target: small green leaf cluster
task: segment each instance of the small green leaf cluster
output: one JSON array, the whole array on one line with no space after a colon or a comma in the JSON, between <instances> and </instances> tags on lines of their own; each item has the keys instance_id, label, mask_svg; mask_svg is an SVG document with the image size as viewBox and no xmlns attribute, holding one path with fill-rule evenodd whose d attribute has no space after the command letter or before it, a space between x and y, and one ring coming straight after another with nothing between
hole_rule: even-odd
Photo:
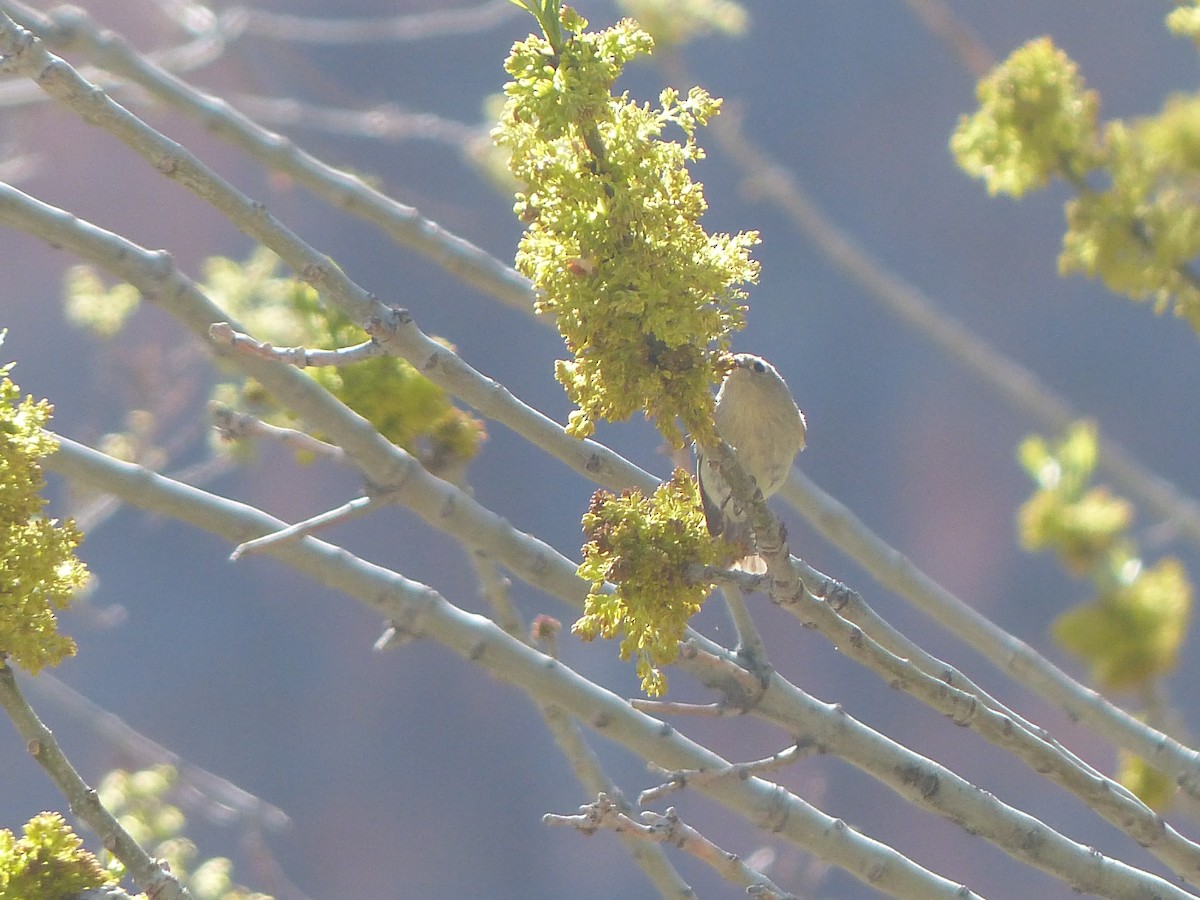
<instances>
[{"instance_id":1,"label":"small green leaf cluster","mask_svg":"<svg viewBox=\"0 0 1200 900\"><path fill-rule=\"evenodd\" d=\"M748 28L748 16L742 4L728 0L618 0L619 6L651 35L658 48L676 47L714 33L729 36L741 36Z\"/></svg>"},{"instance_id":2,"label":"small green leaf cluster","mask_svg":"<svg viewBox=\"0 0 1200 900\"><path fill-rule=\"evenodd\" d=\"M6 657L34 675L46 665L56 665L75 651L74 641L58 632L54 609L66 608L88 579L85 565L74 556L81 536L72 523L42 517L44 481L39 461L58 448L54 439L42 430L51 417L52 407L46 400L21 399L19 388L9 377L13 364L0 366L0 660Z\"/></svg>"},{"instance_id":3,"label":"small green leaf cluster","mask_svg":"<svg viewBox=\"0 0 1200 900\"><path fill-rule=\"evenodd\" d=\"M76 896L87 890L116 884L118 880L103 867L95 855L83 849L83 843L59 813L43 811L23 826L23 837L17 839L9 829L0 829L0 900L30 900L34 898L67 898Z\"/></svg>"},{"instance_id":4,"label":"small green leaf cluster","mask_svg":"<svg viewBox=\"0 0 1200 900\"><path fill-rule=\"evenodd\" d=\"M978 84L979 111L961 118L950 145L965 172L984 180L990 193L1020 195L1060 175L1078 192L1066 205L1067 228L1059 261L1061 274L1081 273L1102 280L1109 289L1138 301L1151 300L1159 314L1170 307L1200 332L1200 274L1192 266L1200 250L1200 93L1171 96L1157 115L1136 119L1110 121L1098 129L1096 94L1086 89L1074 63L1046 37L1023 45ZM1200 34L1200 6L1193 2L1170 13L1167 24L1174 32L1197 39Z\"/></svg>"},{"instance_id":5,"label":"small green leaf cluster","mask_svg":"<svg viewBox=\"0 0 1200 900\"><path fill-rule=\"evenodd\" d=\"M667 689L667 680L660 668L677 660L678 646L691 616L698 611L713 586L690 580L685 572L691 564L714 565L721 549L707 534L695 480L685 470L677 469L672 478L659 486L651 498L632 488L617 495L601 490L596 492L582 521L587 542L583 548L579 576L593 583L581 618L572 626L572 632L587 641L599 636L610 639L621 635L620 655L623 660L635 656L642 689L648 696L661 696ZM616 586L613 592L604 591L606 581Z\"/></svg>"},{"instance_id":6,"label":"small green leaf cluster","mask_svg":"<svg viewBox=\"0 0 1200 900\"><path fill-rule=\"evenodd\" d=\"M270 900L270 897L235 884L232 879L232 863L225 857L215 857L196 863L198 851L194 843L183 834L187 823L182 811L164 799L178 779L175 769L167 764L133 772L117 769L107 774L97 789L100 801L118 820L136 842L157 858L166 860L170 870L197 900Z\"/></svg>"},{"instance_id":7,"label":"small green leaf cluster","mask_svg":"<svg viewBox=\"0 0 1200 900\"><path fill-rule=\"evenodd\" d=\"M984 179L989 193L1020 196L1030 189L1043 187L1052 175L1061 174L1071 180L1082 178L1095 164L1096 119L1098 102L1094 92L1086 91L1074 63L1045 36L1023 45L978 84L976 92L980 107L974 115L961 117L951 140L951 148L960 166L969 174Z\"/></svg>"},{"instance_id":8,"label":"small green leaf cluster","mask_svg":"<svg viewBox=\"0 0 1200 900\"><path fill-rule=\"evenodd\" d=\"M555 374L578 409L569 416L568 432L580 437L593 433L596 419L622 420L642 409L672 445L683 445L677 418L697 440L713 440L711 386L720 379L719 353L727 348L731 331L744 325L744 293L739 286L757 280L758 267L749 254L757 233L707 235L699 221L706 208L701 185L692 181L686 165L703 157L694 132L718 111L721 102L695 87L684 97L671 88L661 93L657 110L612 93L612 85L628 61L651 52L653 40L629 19L599 33L584 32L587 22L564 6L561 41L533 36L514 45L505 67L514 80L504 86L508 100L492 137L511 152L509 168L525 188L517 194L513 211L527 225L515 262L537 289L537 312L553 315L573 359L558 362ZM684 143L661 139L666 126L675 126L684 134Z\"/></svg>"},{"instance_id":9,"label":"small green leaf cluster","mask_svg":"<svg viewBox=\"0 0 1200 900\"><path fill-rule=\"evenodd\" d=\"M1135 541L1127 533L1133 517L1130 505L1099 487L1089 487L1097 456L1095 427L1079 422L1058 445L1051 446L1041 437L1026 438L1019 450L1021 462L1039 487L1021 508L1018 515L1020 538L1027 550L1053 550L1071 573L1091 579L1096 598L1059 616L1052 630L1061 647L1087 662L1096 681L1106 689L1141 688L1175 668L1190 615L1192 589L1186 571L1178 559L1167 557L1150 566L1144 564Z\"/></svg>"},{"instance_id":10,"label":"small green leaf cluster","mask_svg":"<svg viewBox=\"0 0 1200 900\"><path fill-rule=\"evenodd\" d=\"M487 434L481 421L452 404L443 390L417 371L409 361L393 356L380 356L345 366L308 367L305 371L340 400L372 423L383 436L418 457L428 470L441 475L473 458ZM283 346L343 347L358 344L367 337L363 331L337 310L321 302L316 291L305 283L277 274L278 257L261 247L244 263L218 257L205 261L206 294L246 325L256 337ZM285 413L269 409L269 400L252 384L240 396L241 405L256 405L265 417L291 424Z\"/></svg>"}]
</instances>

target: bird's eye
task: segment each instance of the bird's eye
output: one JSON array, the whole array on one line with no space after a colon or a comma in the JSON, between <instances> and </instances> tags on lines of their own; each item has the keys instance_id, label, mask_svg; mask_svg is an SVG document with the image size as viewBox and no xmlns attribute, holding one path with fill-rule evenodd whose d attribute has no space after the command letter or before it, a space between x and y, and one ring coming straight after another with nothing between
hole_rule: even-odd
<instances>
[{"instance_id":1,"label":"bird's eye","mask_svg":"<svg viewBox=\"0 0 1200 900\"><path fill-rule=\"evenodd\" d=\"M755 372L760 374L766 371L765 365L761 360L755 360L752 366Z\"/></svg>"}]
</instances>

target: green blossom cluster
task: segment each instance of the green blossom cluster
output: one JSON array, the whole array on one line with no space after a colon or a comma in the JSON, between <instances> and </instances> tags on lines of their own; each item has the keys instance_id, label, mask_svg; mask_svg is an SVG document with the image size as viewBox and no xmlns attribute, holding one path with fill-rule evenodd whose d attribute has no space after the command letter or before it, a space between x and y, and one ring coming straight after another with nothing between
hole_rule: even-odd
<instances>
[{"instance_id":1,"label":"green blossom cluster","mask_svg":"<svg viewBox=\"0 0 1200 900\"><path fill-rule=\"evenodd\" d=\"M1098 487L1088 487L1097 458L1095 427L1089 424L1076 424L1063 441L1051 447L1040 437L1027 438L1020 447L1020 460L1039 488L1021 508L1018 517L1021 542L1029 550L1052 550L1073 574L1089 578L1096 593L1094 599L1059 616L1052 630L1060 646L1087 662L1095 679L1106 689L1140 688L1175 668L1190 616L1192 588L1183 565L1173 557L1146 566L1128 532L1133 512L1127 503Z\"/></svg>"},{"instance_id":2,"label":"green blossom cluster","mask_svg":"<svg viewBox=\"0 0 1200 900\"><path fill-rule=\"evenodd\" d=\"M628 61L651 52L653 40L629 19L601 32L585 32L586 22L565 6L553 29L515 44L507 61L506 106L492 137L510 152L510 170L524 187L516 196L515 213L526 225L515 263L537 288L537 311L553 315L573 359L558 362L555 374L578 409L571 414L567 431L580 437L591 434L597 419L621 420L642 409L672 445L683 444L678 423L701 442L713 439L711 386L720 378L719 351L727 348L730 331L743 326L743 284L755 281L759 269L748 253L758 239L755 233L707 235L699 221L706 208L701 186L692 181L686 165L703 157L694 132L719 110L720 101L695 87L684 97L671 88L661 92L658 109L612 94L612 85ZM661 138L667 125L683 132L683 144Z\"/></svg>"},{"instance_id":3,"label":"green blossom cluster","mask_svg":"<svg viewBox=\"0 0 1200 900\"><path fill-rule=\"evenodd\" d=\"M23 837L17 839L9 829L0 829L0 900L31 900L35 898L70 898L90 889L116 884L117 879L103 867L94 855L83 849L83 843L59 813L43 812L33 817L23 828Z\"/></svg>"},{"instance_id":4,"label":"green blossom cluster","mask_svg":"<svg viewBox=\"0 0 1200 900\"><path fill-rule=\"evenodd\" d=\"M225 857L215 857L196 863L198 852L194 843L183 834L187 823L182 811L164 799L177 781L177 773L172 766L161 765L138 771L115 770L106 775L98 788L99 801L113 814L139 845L146 847L153 856L166 861L171 871L197 900L271 900L268 895L254 892L232 881L232 863Z\"/></svg>"},{"instance_id":5,"label":"green blossom cluster","mask_svg":"<svg viewBox=\"0 0 1200 900\"><path fill-rule=\"evenodd\" d=\"M587 540L578 574L593 585L585 604L585 614L572 626L572 632L589 641L598 636L610 639L621 635L620 655L623 660L636 656L642 691L651 696L661 696L667 689L667 680L660 668L677 660L678 646L691 616L696 613L711 590L711 585L690 580L685 572L691 564L715 565L721 548L707 536L694 478L679 468L670 480L661 484L651 498L632 488L618 495L597 490L582 521ZM614 592L604 592L606 581L615 585Z\"/></svg>"},{"instance_id":6,"label":"green blossom cluster","mask_svg":"<svg viewBox=\"0 0 1200 900\"><path fill-rule=\"evenodd\" d=\"M485 437L484 423L452 404L443 390L423 375L409 361L393 356L380 356L345 366L308 367L304 371L375 427L386 438L419 458L426 469L444 475L475 455ZM299 280L278 275L278 257L261 247L244 263L216 256L205 262L205 291L212 299L242 322L256 338L282 346L344 347L362 342L367 335L340 312L321 302L316 291ZM291 425L285 413L269 408L269 399L253 384L243 392L239 403L252 405L266 417Z\"/></svg>"},{"instance_id":7,"label":"green blossom cluster","mask_svg":"<svg viewBox=\"0 0 1200 900\"><path fill-rule=\"evenodd\" d=\"M1169 308L1200 331L1200 273L1193 264L1200 251L1200 93L1181 94L1168 99L1158 114L1144 118L1111 121L1098 129L1096 95L1085 88L1074 63L1046 37L1021 46L978 85L979 111L961 119L950 143L961 168L985 181L989 192L1018 196L1057 175L1070 182L1077 195L1066 204L1067 229L1058 265L1062 274L1080 273L1102 280L1109 289L1138 301L1151 300L1159 313ZM1172 31L1196 40L1200 35L1200 5L1192 2L1172 11L1167 20Z\"/></svg>"},{"instance_id":8,"label":"green blossom cluster","mask_svg":"<svg viewBox=\"0 0 1200 900\"><path fill-rule=\"evenodd\" d=\"M50 418L52 407L46 400L21 399L18 386L9 378L12 364L0 367L0 660L6 657L35 675L45 665L56 665L75 651L74 641L58 632L54 610L68 607L75 592L84 586L87 578L86 568L73 554L82 537L71 522L62 523L41 516L45 501L40 493L45 485L39 461L57 448L56 442L42 430Z\"/></svg>"},{"instance_id":9,"label":"green blossom cluster","mask_svg":"<svg viewBox=\"0 0 1200 900\"><path fill-rule=\"evenodd\" d=\"M1106 191L1084 191L1066 205L1068 227L1059 264L1063 274L1078 272L1102 279L1108 288L1137 300L1151 299L1159 313L1173 304L1175 313L1188 319L1193 328L1200 330L1200 281L1189 265L1200 251L1200 204L1195 193L1200 186L1200 95L1171 97L1159 115L1128 122L1110 122L1105 130L1106 170L1111 183Z\"/></svg>"},{"instance_id":10,"label":"green blossom cluster","mask_svg":"<svg viewBox=\"0 0 1200 900\"><path fill-rule=\"evenodd\" d=\"M1085 90L1075 64L1045 36L1025 44L978 84L976 92L980 107L974 115L961 117L950 144L960 166L971 175L984 179L990 194L1005 193L1018 197L1033 188L1043 187L1052 175L1062 174L1070 179L1080 178L1094 166L1097 104L1096 94Z\"/></svg>"}]
</instances>

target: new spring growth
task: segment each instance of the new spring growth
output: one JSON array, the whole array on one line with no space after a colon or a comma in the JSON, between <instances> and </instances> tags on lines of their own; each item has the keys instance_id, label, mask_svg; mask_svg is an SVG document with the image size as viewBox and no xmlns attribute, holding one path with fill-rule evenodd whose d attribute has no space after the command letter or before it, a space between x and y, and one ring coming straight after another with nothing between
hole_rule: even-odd
<instances>
[{"instance_id":1,"label":"new spring growth","mask_svg":"<svg viewBox=\"0 0 1200 900\"><path fill-rule=\"evenodd\" d=\"M1080 273L1102 280L1109 289L1138 301L1151 300L1157 313L1170 308L1200 332L1200 277L1192 266L1200 251L1200 209L1195 190L1198 150L1196 121L1200 113L1200 95L1189 93L1171 96L1157 114L1135 119L1109 121L1098 130L1096 92L1087 90L1075 64L1046 37L1023 45L978 84L979 111L962 118L950 143L960 165L969 174L984 180L989 192L1019 196L1059 175L1076 190L1076 197L1066 204L1067 225L1058 266L1062 274ZM1167 23L1174 32L1195 39L1200 32L1200 7L1193 3L1173 11Z\"/></svg>"},{"instance_id":2,"label":"new spring growth","mask_svg":"<svg viewBox=\"0 0 1200 900\"><path fill-rule=\"evenodd\" d=\"M1074 63L1046 37L1026 43L978 83L976 93L981 107L974 115L961 117L950 144L959 164L968 174L984 179L990 194L1004 193L1019 197L1030 189L1043 187L1052 175L1060 174L1072 181L1079 181L1096 164L1095 143L1098 100L1094 92L1086 91Z\"/></svg>"},{"instance_id":3,"label":"new spring growth","mask_svg":"<svg viewBox=\"0 0 1200 900\"><path fill-rule=\"evenodd\" d=\"M632 488L618 495L597 490L582 521L587 542L582 549L583 560L577 574L592 583L583 615L571 629L584 640L621 637L620 655L623 660L636 656L642 690L652 698L666 692L667 680L661 669L678 658L678 646L691 616L697 612L713 586L691 581L684 572L693 564L714 565L729 547L708 537L694 479L682 469L676 469L672 479L660 485L651 498ZM605 581L616 585L613 592L604 591Z\"/></svg>"},{"instance_id":4,"label":"new spring growth","mask_svg":"<svg viewBox=\"0 0 1200 900\"><path fill-rule=\"evenodd\" d=\"M85 566L73 554L82 537L71 522L62 523L42 516L44 483L39 460L57 450L57 442L43 430L53 409L46 400L21 399L19 388L9 377L12 363L0 367L0 663L6 657L34 675L46 665L56 665L75 651L74 641L59 633L54 610L67 607L88 578Z\"/></svg>"},{"instance_id":5,"label":"new spring growth","mask_svg":"<svg viewBox=\"0 0 1200 900\"><path fill-rule=\"evenodd\" d=\"M45 812L35 816L24 825L22 837L18 838L8 829L0 829L0 898L75 897L91 890L115 885L120 879L103 867L95 855L84 849L83 843L59 813Z\"/></svg>"},{"instance_id":6,"label":"new spring growth","mask_svg":"<svg viewBox=\"0 0 1200 900\"><path fill-rule=\"evenodd\" d=\"M631 19L599 32L585 32L587 22L564 6L554 29L515 44L505 66L513 80L505 86L506 105L492 138L511 153L509 169L522 185L513 209L526 228L516 259L517 268L535 284L537 312L552 315L572 357L556 364L556 376L578 408L569 417L568 432L581 437L592 434L596 419L622 420L642 409L672 446L682 446L684 430L703 443L713 440L711 387L725 374L719 353L727 348L731 331L743 327L743 285L757 280L758 267L749 254L757 233L707 235L699 221L706 208L701 185L692 181L687 166L704 155L695 140L696 129L717 113L721 102L695 87L684 97L672 88L661 91L658 109L611 92L626 62L652 51L653 39ZM680 130L683 143L662 138L668 126Z\"/></svg>"},{"instance_id":7,"label":"new spring growth","mask_svg":"<svg viewBox=\"0 0 1200 900\"><path fill-rule=\"evenodd\" d=\"M1175 667L1190 616L1191 586L1181 561L1167 557L1148 566L1129 532L1133 510L1127 502L1090 483L1097 457L1095 427L1088 423L1077 423L1063 440L1052 445L1039 437L1027 438L1020 447L1020 460L1039 488L1021 507L1018 519L1021 542L1027 550L1052 550L1072 574L1090 579L1096 597L1060 615L1052 629L1056 642L1089 665L1093 677L1106 689L1143 688Z\"/></svg>"}]
</instances>

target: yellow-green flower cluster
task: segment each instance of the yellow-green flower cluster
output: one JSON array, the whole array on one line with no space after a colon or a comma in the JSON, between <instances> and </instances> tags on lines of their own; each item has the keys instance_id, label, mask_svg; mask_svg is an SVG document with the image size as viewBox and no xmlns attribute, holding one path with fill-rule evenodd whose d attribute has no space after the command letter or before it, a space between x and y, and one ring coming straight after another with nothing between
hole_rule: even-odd
<instances>
[{"instance_id":1,"label":"yellow-green flower cluster","mask_svg":"<svg viewBox=\"0 0 1200 900\"><path fill-rule=\"evenodd\" d=\"M1092 581L1096 598L1061 615L1054 624L1054 637L1061 646L1087 662L1095 679L1106 689L1138 688L1169 672L1176 664L1190 615L1191 587L1186 571L1177 559L1165 558L1147 567L1128 532L1133 512L1126 502L1097 487L1088 487L1097 457L1095 428L1088 424L1076 424L1063 441L1051 447L1040 437L1027 438L1020 447L1020 460L1039 487L1018 513L1020 537L1027 550L1053 550L1069 570Z\"/></svg>"},{"instance_id":2,"label":"yellow-green flower cluster","mask_svg":"<svg viewBox=\"0 0 1200 900\"><path fill-rule=\"evenodd\" d=\"M582 521L587 540L578 574L593 584L583 615L571 629L584 640L621 636L620 655L623 660L636 655L642 690L650 696L659 696L666 692L667 679L660 669L676 660L679 644L691 616L698 611L712 585L689 580L685 570L693 564L713 565L721 548L707 536L694 478L679 468L672 479L660 485L651 498L632 488L619 495L597 490ZM615 584L614 592L604 592L605 581Z\"/></svg>"},{"instance_id":3,"label":"yellow-green flower cluster","mask_svg":"<svg viewBox=\"0 0 1200 900\"><path fill-rule=\"evenodd\" d=\"M962 169L986 182L989 192L1018 196L1058 175L1070 182L1078 195L1065 205L1068 224L1058 265L1063 275L1078 272L1101 279L1109 289L1137 300L1152 300L1158 313L1170 307L1200 332L1200 273L1193 265L1200 251L1200 95L1194 93L1170 98L1158 115L1134 120L1109 122L1098 132L1096 94L1087 91L1074 63L1046 37L1022 46L978 84L979 111L961 119L950 143ZM1192 2L1171 12L1167 24L1174 32L1197 39L1200 34L1200 4Z\"/></svg>"},{"instance_id":4,"label":"yellow-green flower cluster","mask_svg":"<svg viewBox=\"0 0 1200 900\"><path fill-rule=\"evenodd\" d=\"M58 632L54 610L68 607L75 592L86 583L86 568L73 554L82 537L71 523L44 518L41 514L45 501L40 494L44 486L39 460L55 451L57 443L43 431L53 409L46 400L21 399L19 389L9 378L12 363L0 367L0 660L6 657L33 674L75 653L75 642Z\"/></svg>"},{"instance_id":5,"label":"yellow-green flower cluster","mask_svg":"<svg viewBox=\"0 0 1200 900\"><path fill-rule=\"evenodd\" d=\"M87 890L115 884L117 879L107 872L94 855L83 848L82 842L59 813L42 812L23 826L23 837L17 839L9 829L0 829L0 900L30 900L34 898L64 898L75 897Z\"/></svg>"},{"instance_id":6,"label":"yellow-green flower cluster","mask_svg":"<svg viewBox=\"0 0 1200 900\"><path fill-rule=\"evenodd\" d=\"M514 45L505 67L514 80L506 85L507 103L493 137L511 152L510 169L523 186L513 209L527 227L515 262L537 289L537 311L553 315L573 359L559 362L555 374L578 409L571 414L568 431L582 437L592 433L596 419L622 420L641 408L674 446L684 440L676 420L697 439L713 440L711 385L721 377L717 351L727 348L730 331L742 327L744 293L739 286L756 280L758 268L749 255L756 233L706 235L699 221L706 208L701 186L691 180L686 164L702 157L694 132L719 110L719 101L695 87L684 97L671 88L662 92L657 110L610 92L625 63L652 50L651 36L629 19L599 33L585 33L586 21L564 6L557 41L535 35ZM682 130L684 143L661 139L670 124Z\"/></svg>"},{"instance_id":7,"label":"yellow-green flower cluster","mask_svg":"<svg viewBox=\"0 0 1200 900\"><path fill-rule=\"evenodd\" d=\"M486 435L482 422L452 404L443 390L417 371L407 360L383 355L346 366L309 367L304 371L367 420L388 439L418 457L430 471L441 474L473 457ZM300 281L277 274L278 257L261 247L244 263L217 257L205 262L206 294L249 328L255 337L282 346L347 347L361 342L367 336L344 315L320 301L316 290ZM251 388L242 400L266 400Z\"/></svg>"},{"instance_id":8,"label":"yellow-green flower cluster","mask_svg":"<svg viewBox=\"0 0 1200 900\"><path fill-rule=\"evenodd\" d=\"M1159 115L1130 122L1112 122L1106 127L1104 144L1110 187L1103 191L1085 191L1067 204L1068 227L1059 264L1063 274L1078 272L1101 278L1109 289L1137 300L1153 299L1157 312L1163 312L1173 301L1176 314L1186 317L1194 328L1200 329L1200 282L1189 266L1200 251L1200 203L1196 202L1200 181L1200 96L1172 97Z\"/></svg>"},{"instance_id":9,"label":"yellow-green flower cluster","mask_svg":"<svg viewBox=\"0 0 1200 900\"><path fill-rule=\"evenodd\" d=\"M1133 509L1125 500L1115 497L1104 487L1088 487L1098 458L1094 425L1079 422L1058 445L1051 446L1040 436L1027 437L1021 444L1018 453L1020 462L1038 486L1038 490L1022 505L1018 514L1019 534L1022 545L1028 551L1049 550L1055 552L1064 566L1077 575L1083 575L1096 568L1111 554L1132 521Z\"/></svg>"},{"instance_id":10,"label":"yellow-green flower cluster","mask_svg":"<svg viewBox=\"0 0 1200 900\"><path fill-rule=\"evenodd\" d=\"M1094 679L1105 689L1134 689L1144 686L1175 668L1190 616L1191 587L1186 570L1178 559L1169 556L1144 569L1137 559L1128 559L1124 571L1090 603L1073 608L1058 618L1053 627L1054 637L1061 646L1089 664Z\"/></svg>"},{"instance_id":11,"label":"yellow-green flower cluster","mask_svg":"<svg viewBox=\"0 0 1200 900\"><path fill-rule=\"evenodd\" d=\"M960 166L969 174L984 179L990 194L1005 193L1018 197L1032 188L1043 187L1051 176L1058 173L1073 180L1080 178L1095 165L1097 99L1094 92L1086 91L1074 63L1046 37L1027 42L978 84L976 93L981 107L974 115L961 117L950 144Z\"/></svg>"}]
</instances>

